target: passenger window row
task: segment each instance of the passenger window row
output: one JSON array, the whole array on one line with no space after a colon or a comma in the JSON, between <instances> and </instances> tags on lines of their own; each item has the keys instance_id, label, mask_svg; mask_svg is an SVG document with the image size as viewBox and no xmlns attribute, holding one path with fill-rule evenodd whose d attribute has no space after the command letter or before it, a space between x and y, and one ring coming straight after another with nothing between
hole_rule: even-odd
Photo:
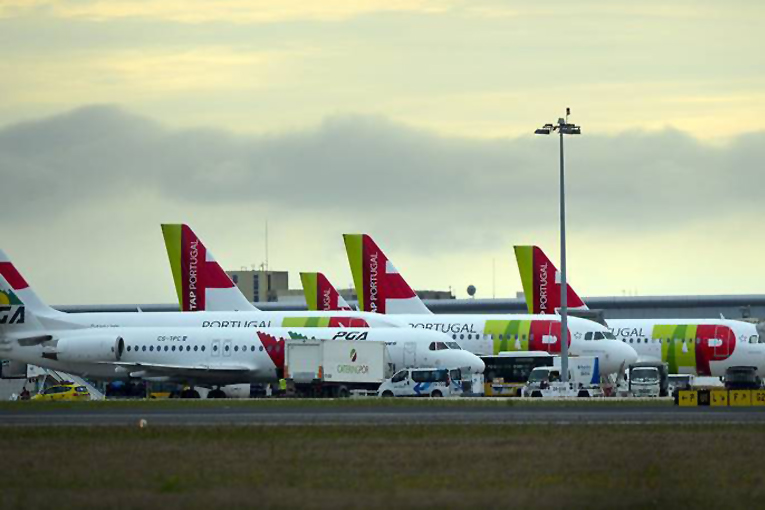
<instances>
[{"instance_id":1,"label":"passenger window row","mask_svg":"<svg viewBox=\"0 0 765 510\"><path fill-rule=\"evenodd\" d=\"M659 343L663 344L674 343L687 343L691 344L694 343L694 339L683 339L661 338L657 339L655 338L650 339L651 343ZM641 341L644 343L649 343L649 338L636 338L638 339L629 338L629 340L623 337L622 341L625 343L641 343ZM711 343L717 342L720 345L722 345L722 339L707 339ZM696 344L700 344L702 339L696 338L695 341Z\"/></svg>"},{"instance_id":2,"label":"passenger window row","mask_svg":"<svg viewBox=\"0 0 765 510\"><path fill-rule=\"evenodd\" d=\"M459 339L462 340L473 340L471 339L479 340L480 336L479 334L467 334L467 336L464 334L456 335L458 334L452 334L452 338L455 340ZM490 336L488 335L483 335L486 336Z\"/></svg>"},{"instance_id":3,"label":"passenger window row","mask_svg":"<svg viewBox=\"0 0 765 510\"><path fill-rule=\"evenodd\" d=\"M146 345L140 346L132 346L128 345L126 348L126 352L136 352L140 351L145 352L159 352L163 351L165 352L174 351L182 352L185 350L186 352L195 351L195 352L201 350L203 353L207 347L204 346L193 345L193 350L191 345L182 345L178 346L174 345L155 346L151 345L147 347Z\"/></svg>"},{"instance_id":4,"label":"passenger window row","mask_svg":"<svg viewBox=\"0 0 765 510\"><path fill-rule=\"evenodd\" d=\"M174 345L155 346L151 345L135 346L128 345L125 350L128 352L148 352L191 352L206 351L206 346L190 345L182 345L178 346ZM246 352L248 347L235 345L233 348L234 352ZM275 351L279 352L281 349L281 345L276 345L274 349L271 345L267 351L271 352ZM231 349L231 345L226 345L224 349L227 353ZM250 352L255 352L256 346L253 345L249 347ZM218 350L218 345L214 345L212 351L217 352ZM263 346L259 346L259 350L264 351Z\"/></svg>"}]
</instances>

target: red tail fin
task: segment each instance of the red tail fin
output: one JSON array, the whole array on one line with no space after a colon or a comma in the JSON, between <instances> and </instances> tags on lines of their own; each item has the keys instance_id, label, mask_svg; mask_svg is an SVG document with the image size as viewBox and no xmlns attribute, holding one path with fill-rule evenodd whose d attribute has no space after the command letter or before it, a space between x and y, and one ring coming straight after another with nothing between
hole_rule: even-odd
<instances>
[{"instance_id":1,"label":"red tail fin","mask_svg":"<svg viewBox=\"0 0 765 510\"><path fill-rule=\"evenodd\" d=\"M315 273L301 272L300 274L308 309L312 311L328 311L351 310L351 308L325 276L322 272Z\"/></svg>"},{"instance_id":2,"label":"red tail fin","mask_svg":"<svg viewBox=\"0 0 765 510\"><path fill-rule=\"evenodd\" d=\"M360 306L363 311L386 313L431 314L429 310L420 299L369 235L363 234L345 234L344 238Z\"/></svg>"},{"instance_id":3,"label":"red tail fin","mask_svg":"<svg viewBox=\"0 0 765 510\"><path fill-rule=\"evenodd\" d=\"M227 311L258 310L242 294L190 227L184 224L163 224L162 229L180 304L182 311Z\"/></svg>"},{"instance_id":4,"label":"red tail fin","mask_svg":"<svg viewBox=\"0 0 765 510\"><path fill-rule=\"evenodd\" d=\"M556 313L556 310L560 308L561 298L561 285L558 271L554 265L540 248L536 246L515 246L516 256L528 307L531 313L542 314ZM567 307L573 309L587 309L587 307L569 283L567 287Z\"/></svg>"}]
</instances>

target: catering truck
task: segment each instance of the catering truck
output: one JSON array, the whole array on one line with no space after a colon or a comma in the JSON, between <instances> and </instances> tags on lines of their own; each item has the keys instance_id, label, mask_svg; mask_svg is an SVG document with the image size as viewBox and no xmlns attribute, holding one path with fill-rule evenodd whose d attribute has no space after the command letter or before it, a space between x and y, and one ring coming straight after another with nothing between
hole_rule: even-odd
<instances>
[{"instance_id":1,"label":"catering truck","mask_svg":"<svg viewBox=\"0 0 765 510\"><path fill-rule=\"evenodd\" d=\"M327 340L305 339L292 339L285 342L284 375L287 386L287 394L305 397L349 397L352 390L364 390L376 392L381 383L390 375L388 352L384 341Z\"/></svg>"}]
</instances>

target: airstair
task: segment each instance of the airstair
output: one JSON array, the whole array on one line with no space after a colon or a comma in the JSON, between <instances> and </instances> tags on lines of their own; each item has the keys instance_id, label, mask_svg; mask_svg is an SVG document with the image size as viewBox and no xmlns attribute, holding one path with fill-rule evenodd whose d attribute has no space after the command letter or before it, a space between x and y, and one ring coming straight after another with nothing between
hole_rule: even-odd
<instances>
[{"instance_id":1,"label":"airstair","mask_svg":"<svg viewBox=\"0 0 765 510\"><path fill-rule=\"evenodd\" d=\"M105 395L93 385L81 377L71 374L51 369L40 368L42 375L42 387L44 387L47 378L49 377L58 383L67 382L71 382L75 384L81 385L87 388L92 400L105 400Z\"/></svg>"}]
</instances>

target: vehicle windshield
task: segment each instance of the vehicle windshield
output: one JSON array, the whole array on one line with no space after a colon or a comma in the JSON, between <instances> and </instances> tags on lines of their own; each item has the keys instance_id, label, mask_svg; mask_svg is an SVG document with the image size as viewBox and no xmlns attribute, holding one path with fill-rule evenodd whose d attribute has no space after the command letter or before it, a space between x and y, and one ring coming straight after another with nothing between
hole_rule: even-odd
<instances>
[{"instance_id":1,"label":"vehicle windshield","mask_svg":"<svg viewBox=\"0 0 765 510\"><path fill-rule=\"evenodd\" d=\"M452 342L447 342L446 343L450 349L454 349L461 350L461 349L460 345L456 342Z\"/></svg>"},{"instance_id":2,"label":"vehicle windshield","mask_svg":"<svg viewBox=\"0 0 765 510\"><path fill-rule=\"evenodd\" d=\"M538 382L547 381L549 373L547 370L532 370L529 376L528 382L531 383Z\"/></svg>"},{"instance_id":3,"label":"vehicle windshield","mask_svg":"<svg viewBox=\"0 0 765 510\"><path fill-rule=\"evenodd\" d=\"M756 380L756 374L754 370L735 370L729 371L726 375L726 380L732 382L748 382Z\"/></svg>"},{"instance_id":4,"label":"vehicle windshield","mask_svg":"<svg viewBox=\"0 0 765 510\"><path fill-rule=\"evenodd\" d=\"M634 382L643 383L654 382L658 380L659 378L658 370L655 368L645 367L647 368L636 368L631 371L631 380Z\"/></svg>"}]
</instances>

